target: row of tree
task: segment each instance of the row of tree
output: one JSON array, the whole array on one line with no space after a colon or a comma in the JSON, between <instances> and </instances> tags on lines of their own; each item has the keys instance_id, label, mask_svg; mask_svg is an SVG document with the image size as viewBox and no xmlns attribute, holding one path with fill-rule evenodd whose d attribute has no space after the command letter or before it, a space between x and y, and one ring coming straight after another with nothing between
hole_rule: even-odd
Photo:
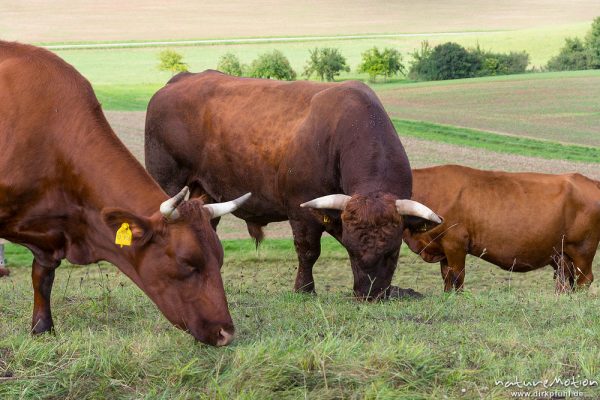
<instances>
[{"instance_id":1,"label":"row of tree","mask_svg":"<svg viewBox=\"0 0 600 400\"><path fill-rule=\"evenodd\" d=\"M469 50L455 43L447 43L431 48L428 42L423 42L421 48L413 53L409 70L403 65L401 53L391 48L380 49L374 47L362 53L362 60L357 69L358 73L367 73L373 83L379 75L385 80L399 74L407 75L413 80L433 80L454 79L481 76L523 73L529 63L529 55L525 52L495 53L477 48ZM289 61L280 50L273 51L261 54L249 64L243 64L235 54L227 53L219 59L217 69L230 75L285 80L295 80L297 76ZM314 76L323 81L332 81L343 72L350 72L346 59L337 48L316 48L311 50L302 75L309 79ZM187 64L184 63L181 55L171 50L166 50L160 53L160 69L175 73L187 70Z\"/></svg>"},{"instance_id":2,"label":"row of tree","mask_svg":"<svg viewBox=\"0 0 600 400\"><path fill-rule=\"evenodd\" d=\"M405 67L400 52L391 48L379 49L375 46L362 54L362 59L356 70L360 73L367 73L371 82L375 81L379 75L385 80L400 73L416 80L439 80L523 73L529 64L529 54L524 51L519 52L499 53L484 50L479 47L468 49L456 43L449 42L432 47L426 41L421 44L421 48L413 52L409 68ZM549 70L558 70L600 69L600 17L596 17L584 41L578 38L567 38L559 54L551 59L545 67ZM248 65L242 64L235 54L227 53L219 59L217 69L230 75L287 80L295 80L297 76L289 61L281 51L274 50L260 55ZM314 76L323 81L332 81L343 72L349 72L350 68L345 58L338 49L325 47L309 50L309 56L302 75L308 79ZM160 53L160 69L175 73L188 70L187 64L183 62L182 56L171 50L166 50Z\"/></svg>"},{"instance_id":3,"label":"row of tree","mask_svg":"<svg viewBox=\"0 0 600 400\"><path fill-rule=\"evenodd\" d=\"M553 71L573 70L596 69L600 69L600 17L596 17L593 22L590 30L587 34L584 40L577 38L567 38L564 45L557 56L551 58L547 65L547 69Z\"/></svg>"},{"instance_id":4,"label":"row of tree","mask_svg":"<svg viewBox=\"0 0 600 400\"><path fill-rule=\"evenodd\" d=\"M242 64L235 54L229 53L222 56L218 61L217 69L230 75L291 80L295 79L297 75L291 66L288 59L278 49L261 55L249 65ZM347 63L346 59L337 48L316 48L309 51L309 56L302 74L306 79L314 76L323 81L332 81L343 72L349 72L350 68ZM375 47L363 53L362 61L358 68L358 72L367 73L371 81L375 81L378 75L385 78L405 72L400 53L396 50L387 48L382 51Z\"/></svg>"}]
</instances>

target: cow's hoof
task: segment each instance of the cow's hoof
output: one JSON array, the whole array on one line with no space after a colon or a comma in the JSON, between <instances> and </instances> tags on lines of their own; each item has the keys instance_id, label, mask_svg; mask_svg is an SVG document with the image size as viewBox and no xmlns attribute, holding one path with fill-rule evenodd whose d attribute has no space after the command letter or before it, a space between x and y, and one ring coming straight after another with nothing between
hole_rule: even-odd
<instances>
[{"instance_id":1,"label":"cow's hoof","mask_svg":"<svg viewBox=\"0 0 600 400\"><path fill-rule=\"evenodd\" d=\"M7 276L11 275L10 274L10 272L7 268L1 267L0 267L0 277Z\"/></svg>"},{"instance_id":2,"label":"cow's hoof","mask_svg":"<svg viewBox=\"0 0 600 400\"><path fill-rule=\"evenodd\" d=\"M53 334L54 332L53 322L51 321L43 320L41 319L37 321L37 322L33 327L31 331L32 336L33 335L39 335L47 333Z\"/></svg>"},{"instance_id":3,"label":"cow's hoof","mask_svg":"<svg viewBox=\"0 0 600 400\"><path fill-rule=\"evenodd\" d=\"M311 282L304 285L296 285L294 288L294 292L298 293L315 294L316 294L315 285L314 287L314 282Z\"/></svg>"},{"instance_id":4,"label":"cow's hoof","mask_svg":"<svg viewBox=\"0 0 600 400\"><path fill-rule=\"evenodd\" d=\"M388 293L387 298L390 299L397 299L408 298L419 299L425 297L421 293L409 288L404 289L396 286L391 286Z\"/></svg>"}]
</instances>

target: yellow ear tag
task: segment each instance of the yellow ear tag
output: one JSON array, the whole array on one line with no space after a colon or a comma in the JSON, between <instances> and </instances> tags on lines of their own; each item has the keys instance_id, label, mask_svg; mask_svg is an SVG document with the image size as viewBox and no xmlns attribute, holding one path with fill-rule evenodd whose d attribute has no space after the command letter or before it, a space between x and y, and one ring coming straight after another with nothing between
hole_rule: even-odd
<instances>
[{"instance_id":1,"label":"yellow ear tag","mask_svg":"<svg viewBox=\"0 0 600 400\"><path fill-rule=\"evenodd\" d=\"M124 246L131 246L132 238L132 232L130 228L128 223L122 223L121 227L120 227L116 233L115 244L120 245L121 249Z\"/></svg>"},{"instance_id":2,"label":"yellow ear tag","mask_svg":"<svg viewBox=\"0 0 600 400\"><path fill-rule=\"evenodd\" d=\"M323 217L323 223L327 224L330 223L331 220L330 220L329 216L325 215Z\"/></svg>"}]
</instances>

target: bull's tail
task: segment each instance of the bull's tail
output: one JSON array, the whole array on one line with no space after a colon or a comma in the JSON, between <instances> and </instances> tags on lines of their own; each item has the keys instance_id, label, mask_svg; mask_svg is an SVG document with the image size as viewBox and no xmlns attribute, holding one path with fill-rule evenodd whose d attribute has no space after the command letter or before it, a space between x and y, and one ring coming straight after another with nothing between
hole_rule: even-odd
<instances>
[{"instance_id":1,"label":"bull's tail","mask_svg":"<svg viewBox=\"0 0 600 400\"><path fill-rule=\"evenodd\" d=\"M247 222L247 228L249 235L253 238L255 242L256 248L258 248L258 247L264 238L264 232L262 228L263 226L255 223Z\"/></svg>"}]
</instances>

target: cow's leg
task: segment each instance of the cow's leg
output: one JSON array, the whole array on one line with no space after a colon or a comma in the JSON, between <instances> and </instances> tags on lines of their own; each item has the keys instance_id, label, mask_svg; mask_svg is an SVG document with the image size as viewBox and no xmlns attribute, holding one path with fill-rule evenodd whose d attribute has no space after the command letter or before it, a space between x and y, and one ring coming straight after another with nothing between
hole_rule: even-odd
<instances>
[{"instance_id":1,"label":"cow's leg","mask_svg":"<svg viewBox=\"0 0 600 400\"><path fill-rule=\"evenodd\" d=\"M462 251L449 251L445 250L446 258L440 262L442 278L444 279L444 291L448 292L454 289L458 291L462 291L464 286L466 252Z\"/></svg>"},{"instance_id":2,"label":"cow's leg","mask_svg":"<svg viewBox=\"0 0 600 400\"><path fill-rule=\"evenodd\" d=\"M4 255L4 240L0 238L0 277L9 275L9 270L4 266L6 265Z\"/></svg>"},{"instance_id":3,"label":"cow's leg","mask_svg":"<svg viewBox=\"0 0 600 400\"><path fill-rule=\"evenodd\" d=\"M453 287L453 278L454 280L453 272L448 265L447 259L442 259L444 260L440 261L441 273L444 283L444 292L448 292L452 291Z\"/></svg>"},{"instance_id":4,"label":"cow's leg","mask_svg":"<svg viewBox=\"0 0 600 400\"><path fill-rule=\"evenodd\" d=\"M32 334L38 334L48 332L53 330L53 322L51 314L50 298L55 274L55 269L59 264L50 267L41 265L35 258L32 265L32 278L34 293L34 304L32 322Z\"/></svg>"},{"instance_id":5,"label":"cow's leg","mask_svg":"<svg viewBox=\"0 0 600 400\"><path fill-rule=\"evenodd\" d=\"M571 258L567 254L563 254L554 260L555 275L555 294L562 294L571 291L574 285L574 279L573 262Z\"/></svg>"},{"instance_id":6,"label":"cow's leg","mask_svg":"<svg viewBox=\"0 0 600 400\"><path fill-rule=\"evenodd\" d=\"M573 263L573 280L576 281L577 288L588 288L593 281L592 265L594 254L589 255L577 254L578 253L570 255Z\"/></svg>"},{"instance_id":7,"label":"cow's leg","mask_svg":"<svg viewBox=\"0 0 600 400\"><path fill-rule=\"evenodd\" d=\"M290 220L291 225L294 237L294 243L298 257L299 263L297 274L294 286L294 290L297 292L315 293L315 286L312 271L314 265L320 255L321 246L320 241L324 229L321 225L304 221Z\"/></svg>"}]
</instances>

